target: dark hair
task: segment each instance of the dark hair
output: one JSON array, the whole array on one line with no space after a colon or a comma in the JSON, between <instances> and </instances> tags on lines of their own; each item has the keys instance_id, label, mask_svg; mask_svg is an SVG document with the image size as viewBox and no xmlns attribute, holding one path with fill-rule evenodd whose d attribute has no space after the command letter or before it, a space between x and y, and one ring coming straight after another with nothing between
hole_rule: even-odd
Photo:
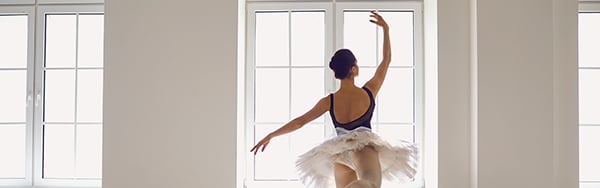
<instances>
[{"instance_id":1,"label":"dark hair","mask_svg":"<svg viewBox=\"0 0 600 188\"><path fill-rule=\"evenodd\" d=\"M333 55L329 64L329 66L334 72L335 73L335 77L339 79L343 79L349 77L349 73L351 69L355 64L356 59L354 55L350 50L346 49L341 49L337 51L336 51L334 55Z\"/></svg>"}]
</instances>

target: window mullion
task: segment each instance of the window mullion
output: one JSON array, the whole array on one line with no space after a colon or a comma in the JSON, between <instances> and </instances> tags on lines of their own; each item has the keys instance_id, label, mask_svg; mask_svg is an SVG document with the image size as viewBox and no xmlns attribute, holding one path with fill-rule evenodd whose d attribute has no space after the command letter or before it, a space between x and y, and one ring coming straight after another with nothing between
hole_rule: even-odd
<instances>
[{"instance_id":1,"label":"window mullion","mask_svg":"<svg viewBox=\"0 0 600 188\"><path fill-rule=\"evenodd\" d=\"M73 128L74 126L73 133L73 151L74 149L73 158L73 175L76 179L77 169L77 130L78 126L77 122L78 120L77 115L78 117L78 93L79 95L78 88L78 81L79 77L78 73L79 73L78 69L79 65L78 66L79 60L79 23L80 13L76 11L75 16L76 18L75 23L75 65L74 70L75 68L74 90L75 94L74 95L74 121Z\"/></svg>"},{"instance_id":2,"label":"window mullion","mask_svg":"<svg viewBox=\"0 0 600 188\"><path fill-rule=\"evenodd\" d=\"M292 119L292 82L292 71L292 20L292 9L288 10L288 119ZM292 142L291 144L292 139L291 135L287 135L288 147L288 154L291 155L292 151ZM291 174L288 174L287 178L288 182L291 178Z\"/></svg>"}]
</instances>

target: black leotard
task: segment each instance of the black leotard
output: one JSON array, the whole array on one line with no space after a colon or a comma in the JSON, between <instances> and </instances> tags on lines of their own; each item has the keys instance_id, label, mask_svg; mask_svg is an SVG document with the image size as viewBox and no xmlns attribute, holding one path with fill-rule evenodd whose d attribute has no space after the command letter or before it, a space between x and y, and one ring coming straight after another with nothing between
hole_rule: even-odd
<instances>
[{"instance_id":1,"label":"black leotard","mask_svg":"<svg viewBox=\"0 0 600 188\"><path fill-rule=\"evenodd\" d=\"M336 119L333 111L334 103L334 99L333 94L330 94L330 110L329 110L331 118L333 123L336 128L339 127L343 128L347 130L353 130L359 127L366 127L370 129L371 129L371 124L370 122L372 118L374 109L375 107L375 102L372 94L370 90L365 87L362 88L367 92L370 102L368 109L363 115L356 119L350 122L346 123L339 123Z\"/></svg>"}]
</instances>

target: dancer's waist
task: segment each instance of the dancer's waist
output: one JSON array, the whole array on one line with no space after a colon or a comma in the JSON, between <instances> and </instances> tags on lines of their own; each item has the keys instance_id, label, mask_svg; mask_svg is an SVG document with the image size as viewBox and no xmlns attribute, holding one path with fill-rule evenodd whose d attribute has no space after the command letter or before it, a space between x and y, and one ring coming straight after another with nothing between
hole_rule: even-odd
<instances>
[{"instance_id":1,"label":"dancer's waist","mask_svg":"<svg viewBox=\"0 0 600 188\"><path fill-rule=\"evenodd\" d=\"M337 135L340 136L353 132L371 132L371 129L367 127L361 126L354 129L350 130L340 127L335 127Z\"/></svg>"}]
</instances>

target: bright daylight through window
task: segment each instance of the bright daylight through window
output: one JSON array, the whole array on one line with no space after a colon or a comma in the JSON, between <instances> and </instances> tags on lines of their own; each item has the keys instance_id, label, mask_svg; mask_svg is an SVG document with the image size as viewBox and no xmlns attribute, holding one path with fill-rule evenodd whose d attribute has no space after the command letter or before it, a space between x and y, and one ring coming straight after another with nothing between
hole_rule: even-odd
<instances>
[{"instance_id":1,"label":"bright daylight through window","mask_svg":"<svg viewBox=\"0 0 600 188\"><path fill-rule=\"evenodd\" d=\"M81 186L100 186L102 175L102 117L104 24L103 5L96 3L90 6L89 1L61 3L33 1L29 2L5 0L0 3L0 91L0 165L0 187Z\"/></svg>"},{"instance_id":2,"label":"bright daylight through window","mask_svg":"<svg viewBox=\"0 0 600 188\"><path fill-rule=\"evenodd\" d=\"M597 112L600 112L600 89L599 85L600 81L600 47L600 9L595 12L583 12L579 14L579 140L580 148L579 157L580 181L583 183L595 183L600 184L600 153L598 149L598 143L600 143L600 117Z\"/></svg>"},{"instance_id":3,"label":"bright daylight through window","mask_svg":"<svg viewBox=\"0 0 600 188\"><path fill-rule=\"evenodd\" d=\"M264 136L313 107L318 100L336 90L339 86L328 66L329 59L335 50L342 48L350 48L356 56L361 71L356 79L356 85L361 86L372 76L382 57L383 30L369 21L369 11L378 10L386 19L393 33L390 37L392 46L392 60L385 83L380 92L372 121L373 131L387 140L404 140L422 145L422 89L423 85L421 39L421 12L419 3L336 3L336 10L329 3L301 3L293 4L257 2L248 4L248 18L246 87L246 127L248 138L246 144L249 149ZM247 158L246 185L251 188L272 186L301 187L295 168L295 160L303 153L335 134L329 115L325 114L291 134L284 135L271 142L267 151L259 156ZM394 187L399 185L386 181L382 187ZM422 182L422 177L419 173L414 186Z\"/></svg>"}]
</instances>

